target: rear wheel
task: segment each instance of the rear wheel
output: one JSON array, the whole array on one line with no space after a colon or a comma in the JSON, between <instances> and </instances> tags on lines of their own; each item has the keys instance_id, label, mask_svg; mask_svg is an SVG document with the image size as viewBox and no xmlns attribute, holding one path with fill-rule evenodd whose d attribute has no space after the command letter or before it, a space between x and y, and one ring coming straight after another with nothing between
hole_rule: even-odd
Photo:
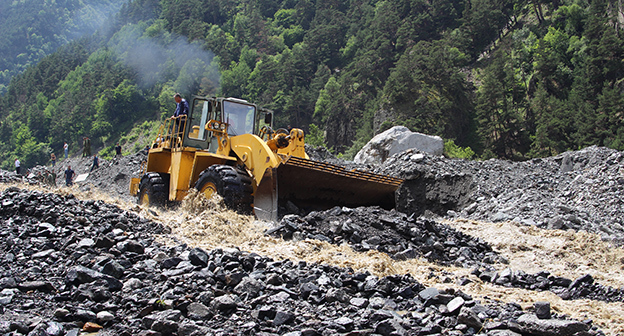
<instances>
[{"instance_id":1,"label":"rear wheel","mask_svg":"<svg viewBox=\"0 0 624 336\"><path fill-rule=\"evenodd\" d=\"M138 201L139 205L156 206L164 206L168 200L169 186L169 174L151 172L145 174L141 179L139 186Z\"/></svg>"},{"instance_id":2,"label":"rear wheel","mask_svg":"<svg viewBox=\"0 0 624 336\"><path fill-rule=\"evenodd\" d=\"M250 177L245 170L226 165L213 165L204 170L199 176L195 188L206 197L210 198L216 193L223 197L226 206L239 212L247 214L251 213L252 209L253 195L252 197L253 190Z\"/></svg>"}]
</instances>

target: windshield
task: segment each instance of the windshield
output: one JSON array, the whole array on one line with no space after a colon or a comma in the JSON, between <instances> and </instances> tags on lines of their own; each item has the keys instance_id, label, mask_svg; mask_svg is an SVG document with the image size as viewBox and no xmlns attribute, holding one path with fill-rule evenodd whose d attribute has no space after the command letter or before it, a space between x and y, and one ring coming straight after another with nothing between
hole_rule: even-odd
<instances>
[{"instance_id":1,"label":"windshield","mask_svg":"<svg viewBox=\"0 0 624 336\"><path fill-rule=\"evenodd\" d=\"M243 104L229 101L223 101L223 109L225 120L229 125L228 130L228 135L239 135L249 133L253 133L254 120L255 114L255 107L250 105Z\"/></svg>"}]
</instances>

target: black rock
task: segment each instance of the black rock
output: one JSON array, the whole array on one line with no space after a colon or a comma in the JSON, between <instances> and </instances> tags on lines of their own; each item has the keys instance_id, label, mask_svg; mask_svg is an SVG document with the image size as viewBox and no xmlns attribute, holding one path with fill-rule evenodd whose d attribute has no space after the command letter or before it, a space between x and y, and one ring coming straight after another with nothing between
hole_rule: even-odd
<instances>
[{"instance_id":1,"label":"black rock","mask_svg":"<svg viewBox=\"0 0 624 336\"><path fill-rule=\"evenodd\" d=\"M203 250L199 248L194 248L189 252L189 256L188 257L192 265L203 267L207 266L209 258L206 252Z\"/></svg>"},{"instance_id":2,"label":"black rock","mask_svg":"<svg viewBox=\"0 0 624 336\"><path fill-rule=\"evenodd\" d=\"M280 326L286 324L288 324L294 321L295 315L289 312L279 310L281 311L277 311L273 320L273 325L276 326Z\"/></svg>"},{"instance_id":3,"label":"black rock","mask_svg":"<svg viewBox=\"0 0 624 336\"><path fill-rule=\"evenodd\" d=\"M236 308L237 306L237 297L233 295L223 295L213 299L211 303L211 306L214 310L222 312L228 311Z\"/></svg>"},{"instance_id":4,"label":"black rock","mask_svg":"<svg viewBox=\"0 0 624 336\"><path fill-rule=\"evenodd\" d=\"M580 332L586 331L589 329L588 325L579 321L570 320L540 319L536 316L532 314L524 314L518 318L518 323L520 327L520 333L534 334L546 336L570 336Z\"/></svg>"},{"instance_id":5,"label":"black rock","mask_svg":"<svg viewBox=\"0 0 624 336\"><path fill-rule=\"evenodd\" d=\"M586 274L576 279L569 284L568 288L572 289L573 288L579 287L583 284L592 284L594 281L593 277L589 274Z\"/></svg>"},{"instance_id":6,"label":"black rock","mask_svg":"<svg viewBox=\"0 0 624 336\"><path fill-rule=\"evenodd\" d=\"M534 309L536 316L540 319L551 319L550 302L535 302L534 305Z\"/></svg>"},{"instance_id":7,"label":"black rock","mask_svg":"<svg viewBox=\"0 0 624 336\"><path fill-rule=\"evenodd\" d=\"M17 286L20 290L25 291L33 291L35 290L45 292L49 292L54 291L56 290L52 284L48 282L44 281L30 281L26 282L20 283Z\"/></svg>"},{"instance_id":8,"label":"black rock","mask_svg":"<svg viewBox=\"0 0 624 336\"><path fill-rule=\"evenodd\" d=\"M473 309L466 307L462 307L459 314L457 319L459 323L462 323L479 331L482 327L482 322Z\"/></svg>"},{"instance_id":9,"label":"black rock","mask_svg":"<svg viewBox=\"0 0 624 336\"><path fill-rule=\"evenodd\" d=\"M187 313L190 318L195 319L202 320L210 317L211 313L208 307L201 303L195 303L195 302L189 304L186 309Z\"/></svg>"},{"instance_id":10,"label":"black rock","mask_svg":"<svg viewBox=\"0 0 624 336\"><path fill-rule=\"evenodd\" d=\"M111 260L103 266L101 272L108 275L112 276L118 279L122 278L124 273L125 269L122 265L117 262L113 260Z\"/></svg>"},{"instance_id":11,"label":"black rock","mask_svg":"<svg viewBox=\"0 0 624 336\"><path fill-rule=\"evenodd\" d=\"M170 269L176 267L182 260L181 258L177 257L171 257L173 258L164 259L161 263L161 267L165 269Z\"/></svg>"}]
</instances>

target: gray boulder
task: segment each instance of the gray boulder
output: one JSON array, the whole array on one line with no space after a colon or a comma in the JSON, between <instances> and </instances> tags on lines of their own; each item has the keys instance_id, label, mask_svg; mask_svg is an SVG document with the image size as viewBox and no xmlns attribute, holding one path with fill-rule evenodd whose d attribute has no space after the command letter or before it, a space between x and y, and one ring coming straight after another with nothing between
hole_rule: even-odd
<instances>
[{"instance_id":1,"label":"gray boulder","mask_svg":"<svg viewBox=\"0 0 624 336\"><path fill-rule=\"evenodd\" d=\"M378 164L382 163L388 158L393 155L410 149L414 149L436 155L443 155L444 144L442 138L435 136L431 136L415 132L411 132L407 127L401 126L395 126L386 131L379 134L372 138L356 155L354 159L354 163L371 164Z\"/></svg>"}]
</instances>

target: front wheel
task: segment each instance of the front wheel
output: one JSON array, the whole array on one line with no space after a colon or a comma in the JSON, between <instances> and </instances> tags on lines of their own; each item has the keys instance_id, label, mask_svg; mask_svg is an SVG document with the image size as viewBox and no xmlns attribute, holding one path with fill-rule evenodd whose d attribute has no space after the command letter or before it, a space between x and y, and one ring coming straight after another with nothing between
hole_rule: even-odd
<instances>
[{"instance_id":1,"label":"front wheel","mask_svg":"<svg viewBox=\"0 0 624 336\"><path fill-rule=\"evenodd\" d=\"M164 206L168 200L169 188L169 174L151 172L145 174L141 179L139 186L138 199L138 205L157 206Z\"/></svg>"},{"instance_id":2,"label":"front wheel","mask_svg":"<svg viewBox=\"0 0 624 336\"><path fill-rule=\"evenodd\" d=\"M250 214L252 210L253 195L252 197L253 189L251 183L251 179L245 170L226 165L213 165L204 170L199 176L198 180L194 187L207 198L211 198L215 193L220 195L223 199L227 207L245 214Z\"/></svg>"}]
</instances>

